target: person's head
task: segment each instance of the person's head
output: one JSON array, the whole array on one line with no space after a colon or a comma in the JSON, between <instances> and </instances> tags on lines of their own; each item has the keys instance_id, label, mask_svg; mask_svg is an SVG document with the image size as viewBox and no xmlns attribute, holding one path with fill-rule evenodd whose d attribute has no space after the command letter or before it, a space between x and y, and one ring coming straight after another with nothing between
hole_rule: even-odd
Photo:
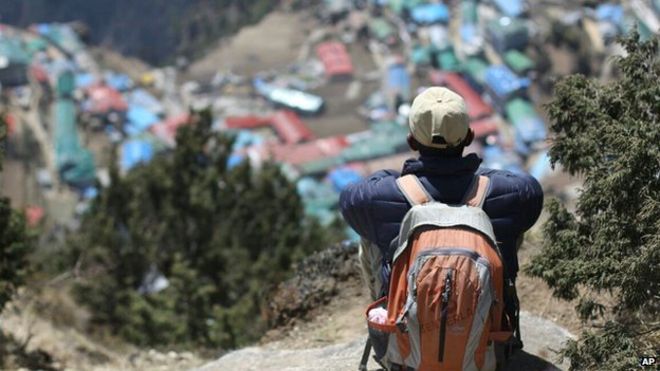
<instances>
[{"instance_id":1,"label":"person's head","mask_svg":"<svg viewBox=\"0 0 660 371\"><path fill-rule=\"evenodd\" d=\"M411 107L408 121L410 132L408 136L408 143L412 150L419 151L421 155L451 157L462 157L463 149L471 143L474 137L474 133L469 127L469 120L465 103L462 97L446 88L440 87L433 87L427 89L415 98Z\"/></svg>"}]
</instances>

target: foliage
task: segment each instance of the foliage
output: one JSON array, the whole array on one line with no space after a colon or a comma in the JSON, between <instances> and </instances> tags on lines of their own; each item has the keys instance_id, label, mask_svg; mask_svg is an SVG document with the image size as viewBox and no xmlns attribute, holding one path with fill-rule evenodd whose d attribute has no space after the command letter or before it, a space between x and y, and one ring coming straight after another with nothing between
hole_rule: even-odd
<instances>
[{"instance_id":1,"label":"foliage","mask_svg":"<svg viewBox=\"0 0 660 371\"><path fill-rule=\"evenodd\" d=\"M0 196L0 312L16 291L24 282L27 271L27 256L31 249L30 241L26 231L25 221L23 216L11 208L9 199ZM0 171L1 167L5 140L6 140L6 123L0 113L0 141L3 147L0 147Z\"/></svg>"},{"instance_id":2,"label":"foliage","mask_svg":"<svg viewBox=\"0 0 660 371\"><path fill-rule=\"evenodd\" d=\"M554 99L547 107L555 137L550 153L552 163L559 163L572 174L581 174L585 181L575 212L570 212L556 201L551 201L547 207L549 218L544 227L545 238L543 250L526 269L528 273L545 280L560 298L568 299L581 298L577 310L583 319L612 318L602 328L584 334L580 342L571 343L563 354L570 357L572 370L616 370L636 367L636 357L658 349L657 320L660 292L660 87L660 64L658 56L658 38L643 43L637 42L638 36L634 34L622 41L628 55L617 60L621 75L619 80L601 85L582 76L570 76L557 85ZM592 293L613 294L614 303L600 303Z\"/></svg>"},{"instance_id":3,"label":"foliage","mask_svg":"<svg viewBox=\"0 0 660 371\"><path fill-rule=\"evenodd\" d=\"M151 163L137 168L121 179L114 168L111 172L111 186L103 191L82 222L81 232L71 240L71 256L78 261L82 274L82 281L77 290L79 300L91 307L95 323L107 325L126 339L139 344L167 344L232 347L253 340L261 334L265 325L260 312L266 295L276 284L288 276L293 263L330 242L329 234L314 221L304 219L302 203L294 187L273 164L267 165L255 172L247 162L232 169L226 167L232 140L211 131L212 118L207 112L196 115L194 123L179 129L176 148L172 153L155 158ZM165 290L148 289L145 281L160 274L170 282Z\"/></svg>"}]
</instances>

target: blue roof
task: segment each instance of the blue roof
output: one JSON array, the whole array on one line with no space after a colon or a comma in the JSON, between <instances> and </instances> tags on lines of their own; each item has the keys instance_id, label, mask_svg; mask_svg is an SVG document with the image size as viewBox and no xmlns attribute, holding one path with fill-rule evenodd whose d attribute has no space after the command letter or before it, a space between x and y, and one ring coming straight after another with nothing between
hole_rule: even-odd
<instances>
[{"instance_id":1,"label":"blue roof","mask_svg":"<svg viewBox=\"0 0 660 371\"><path fill-rule=\"evenodd\" d=\"M520 16L523 12L524 8L524 0L493 0L498 9L505 15L511 17L516 17Z\"/></svg>"},{"instance_id":2,"label":"blue roof","mask_svg":"<svg viewBox=\"0 0 660 371\"><path fill-rule=\"evenodd\" d=\"M98 189L96 187L92 186L88 186L83 189L83 198L88 199L93 199L97 197L99 193Z\"/></svg>"},{"instance_id":3,"label":"blue roof","mask_svg":"<svg viewBox=\"0 0 660 371\"><path fill-rule=\"evenodd\" d=\"M468 42L473 40L479 36L479 31L476 25L472 24L464 24L460 26L459 33L461 37L462 40Z\"/></svg>"},{"instance_id":4,"label":"blue roof","mask_svg":"<svg viewBox=\"0 0 660 371\"><path fill-rule=\"evenodd\" d=\"M549 155L547 150L540 153L538 157L529 170L530 175L531 175L535 178L540 181L552 170L552 168Z\"/></svg>"},{"instance_id":5,"label":"blue roof","mask_svg":"<svg viewBox=\"0 0 660 371\"><path fill-rule=\"evenodd\" d=\"M260 136L256 134L249 130L239 130L236 135L232 148L233 151L235 151L249 146L256 145L263 143L264 139Z\"/></svg>"},{"instance_id":6,"label":"blue roof","mask_svg":"<svg viewBox=\"0 0 660 371\"><path fill-rule=\"evenodd\" d=\"M235 154L231 154L233 155L230 155L227 161L227 169L231 169L239 165L243 162L244 158L243 156Z\"/></svg>"},{"instance_id":7,"label":"blue roof","mask_svg":"<svg viewBox=\"0 0 660 371\"><path fill-rule=\"evenodd\" d=\"M449 22L449 10L447 6L443 4L439 3L433 3L429 4L418 5L411 10L411 17L415 22L424 24L428 24L440 22Z\"/></svg>"},{"instance_id":8,"label":"blue roof","mask_svg":"<svg viewBox=\"0 0 660 371\"><path fill-rule=\"evenodd\" d=\"M518 120L512 124L515 126L515 135L521 139L525 142L530 143L545 140L546 136L546 131L545 126L542 119L538 116L530 116Z\"/></svg>"},{"instance_id":9,"label":"blue roof","mask_svg":"<svg viewBox=\"0 0 660 371\"><path fill-rule=\"evenodd\" d=\"M329 178L333 185L337 191L341 191L351 184L360 181L363 177L356 171L348 167L342 167L334 170L329 173Z\"/></svg>"},{"instance_id":10,"label":"blue roof","mask_svg":"<svg viewBox=\"0 0 660 371\"><path fill-rule=\"evenodd\" d=\"M482 153L483 162L481 167L499 170L507 170L513 172L520 173L524 172L521 166L519 157L513 152L504 151L499 145L490 145L484 147Z\"/></svg>"},{"instance_id":11,"label":"blue roof","mask_svg":"<svg viewBox=\"0 0 660 371\"><path fill-rule=\"evenodd\" d=\"M139 134L143 132L159 121L159 118L155 114L148 110L140 106L134 105L130 105L127 112L127 116L128 122L125 129L128 134L132 136Z\"/></svg>"},{"instance_id":12,"label":"blue roof","mask_svg":"<svg viewBox=\"0 0 660 371\"><path fill-rule=\"evenodd\" d=\"M108 71L104 74L104 78L107 84L113 88L119 91L125 91L131 89L133 86L133 82L130 77L124 74L120 73L116 73L111 71Z\"/></svg>"},{"instance_id":13,"label":"blue roof","mask_svg":"<svg viewBox=\"0 0 660 371\"><path fill-rule=\"evenodd\" d=\"M137 140L129 140L123 143L121 149L121 155L120 166L123 171L129 170L139 164L149 162L153 157L153 145L148 141L135 139Z\"/></svg>"},{"instance_id":14,"label":"blue roof","mask_svg":"<svg viewBox=\"0 0 660 371\"><path fill-rule=\"evenodd\" d=\"M389 67L387 73L387 82L388 88L391 88L405 90L409 89L411 84L410 77L404 65L402 64L397 64Z\"/></svg>"},{"instance_id":15,"label":"blue roof","mask_svg":"<svg viewBox=\"0 0 660 371\"><path fill-rule=\"evenodd\" d=\"M50 24L46 23L41 23L36 25L37 32L42 35L47 34L50 32Z\"/></svg>"},{"instance_id":16,"label":"blue roof","mask_svg":"<svg viewBox=\"0 0 660 371\"><path fill-rule=\"evenodd\" d=\"M150 111L154 113L158 113L164 109L160 101L147 91L143 89L134 89L128 96L128 101L129 105L139 106Z\"/></svg>"},{"instance_id":17,"label":"blue roof","mask_svg":"<svg viewBox=\"0 0 660 371\"><path fill-rule=\"evenodd\" d=\"M95 83L95 77L90 73L77 73L75 76L75 84L77 88L81 88L83 89L88 87Z\"/></svg>"},{"instance_id":18,"label":"blue roof","mask_svg":"<svg viewBox=\"0 0 660 371\"><path fill-rule=\"evenodd\" d=\"M253 86L258 93L262 95L267 96L273 89L273 87L261 78L255 78L253 81Z\"/></svg>"},{"instance_id":19,"label":"blue roof","mask_svg":"<svg viewBox=\"0 0 660 371\"><path fill-rule=\"evenodd\" d=\"M624 15L624 11L622 6L617 4L610 4L606 3L604 4L600 4L596 9L596 18L600 21L607 21L619 26L623 23Z\"/></svg>"},{"instance_id":20,"label":"blue roof","mask_svg":"<svg viewBox=\"0 0 660 371\"><path fill-rule=\"evenodd\" d=\"M507 67L504 65L490 65L485 72L485 82L497 96L502 98L507 96L512 93L522 89L526 89L530 84L530 80L527 78L522 78L518 76Z\"/></svg>"}]
</instances>

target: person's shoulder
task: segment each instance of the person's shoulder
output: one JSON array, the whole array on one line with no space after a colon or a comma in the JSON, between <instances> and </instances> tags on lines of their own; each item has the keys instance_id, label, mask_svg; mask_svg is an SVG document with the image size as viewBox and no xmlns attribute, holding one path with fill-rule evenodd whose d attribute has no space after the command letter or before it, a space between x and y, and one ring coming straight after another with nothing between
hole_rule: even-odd
<instances>
[{"instance_id":1,"label":"person's shoulder","mask_svg":"<svg viewBox=\"0 0 660 371\"><path fill-rule=\"evenodd\" d=\"M396 186L396 180L400 175L398 171L383 169L385 170L380 170L366 177L360 181L350 184L341 192L340 199L343 200L351 199L355 202L366 202L375 199L379 199L388 196Z\"/></svg>"},{"instance_id":2,"label":"person's shoulder","mask_svg":"<svg viewBox=\"0 0 660 371\"><path fill-rule=\"evenodd\" d=\"M542 190L540 184L534 177L527 173L521 172L513 172L505 170L500 170L484 168L480 168L477 174L487 176L490 180L490 196L498 196L510 193L514 193L518 194L522 192L529 193L529 192L542 194Z\"/></svg>"},{"instance_id":3,"label":"person's shoulder","mask_svg":"<svg viewBox=\"0 0 660 371\"><path fill-rule=\"evenodd\" d=\"M357 182L351 184L344 189L341 194L353 192L357 190L363 190L367 189L373 191L395 182L400 175L400 173L394 170L385 169L377 171Z\"/></svg>"}]
</instances>

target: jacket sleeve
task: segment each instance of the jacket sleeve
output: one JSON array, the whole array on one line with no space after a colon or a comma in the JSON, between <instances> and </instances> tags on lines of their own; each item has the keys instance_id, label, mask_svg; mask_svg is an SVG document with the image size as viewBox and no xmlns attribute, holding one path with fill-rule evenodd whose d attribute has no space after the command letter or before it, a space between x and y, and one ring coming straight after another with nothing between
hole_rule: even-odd
<instances>
[{"instance_id":1,"label":"jacket sleeve","mask_svg":"<svg viewBox=\"0 0 660 371\"><path fill-rule=\"evenodd\" d=\"M393 176L398 177L399 173L392 170L380 170L360 182L354 183L345 188L340 195L339 204L342 215L347 223L362 237L367 240L373 242L377 241L377 235L372 212L372 203L377 183L383 178Z\"/></svg>"},{"instance_id":2,"label":"jacket sleeve","mask_svg":"<svg viewBox=\"0 0 660 371\"><path fill-rule=\"evenodd\" d=\"M528 174L524 174L519 177L519 183L518 188L520 207L521 212L518 215L516 223L520 228L520 233L527 231L535 224L539 217L543 207L544 196L542 188L538 181L535 178Z\"/></svg>"},{"instance_id":3,"label":"jacket sleeve","mask_svg":"<svg viewBox=\"0 0 660 371\"><path fill-rule=\"evenodd\" d=\"M491 190L487 199L493 199L495 210L491 210L499 217L504 217L511 218L511 232L516 235L524 232L531 228L539 218L543 205L543 191L538 181L530 175L525 173L514 173L502 170L484 169L480 169L479 174L488 176L491 180Z\"/></svg>"}]
</instances>

